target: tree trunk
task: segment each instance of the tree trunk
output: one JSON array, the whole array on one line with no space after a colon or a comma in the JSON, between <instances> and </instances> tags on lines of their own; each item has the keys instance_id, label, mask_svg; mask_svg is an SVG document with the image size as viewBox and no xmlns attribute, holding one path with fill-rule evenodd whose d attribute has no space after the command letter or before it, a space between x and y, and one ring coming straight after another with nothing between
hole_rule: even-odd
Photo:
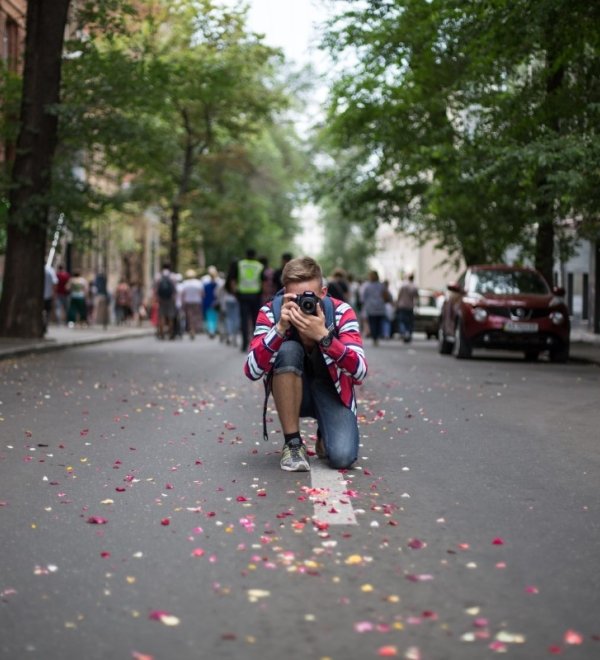
<instances>
[{"instance_id":1,"label":"tree trunk","mask_svg":"<svg viewBox=\"0 0 600 660\"><path fill-rule=\"evenodd\" d=\"M179 265L178 263L179 255L178 236L179 232L180 212L180 206L177 202L173 203L170 222L170 237L169 256L170 268L173 273L177 273Z\"/></svg>"},{"instance_id":2,"label":"tree trunk","mask_svg":"<svg viewBox=\"0 0 600 660\"><path fill-rule=\"evenodd\" d=\"M191 177L194 163L194 145L188 124L187 115L183 112L187 135L183 163L177 196L173 202L171 208L170 245L169 250L170 264L172 272L178 272L179 264L179 247L178 243L179 235L180 214L183 201L189 190Z\"/></svg>"},{"instance_id":3,"label":"tree trunk","mask_svg":"<svg viewBox=\"0 0 600 660\"><path fill-rule=\"evenodd\" d=\"M554 224L550 213L542 208L537 207L539 220L536 239L535 254L535 267L544 277L551 287L555 284L553 275L554 267Z\"/></svg>"},{"instance_id":4,"label":"tree trunk","mask_svg":"<svg viewBox=\"0 0 600 660\"><path fill-rule=\"evenodd\" d=\"M58 118L52 107L59 103L62 54L65 28L70 0L29 0L26 23L26 37L22 100L20 114L20 130L17 141L16 156L12 172L7 231L7 246L2 295L0 302L0 336L30 338L41 337L43 333L42 317L43 303L44 261L48 220L48 195L51 183L51 167L57 140Z\"/></svg>"},{"instance_id":5,"label":"tree trunk","mask_svg":"<svg viewBox=\"0 0 600 660\"><path fill-rule=\"evenodd\" d=\"M538 187L540 200L536 203L536 215L538 219L535 253L535 265L545 278L550 286L554 286L554 279L553 275L554 267L555 220L555 214L552 202L546 198L545 188L547 184L547 175L542 170L538 177ZM565 73L564 66L557 64L561 36L556 33L557 19L552 11L548 16L548 24L546 30L547 49L545 66L547 74L546 83L546 105L551 108L553 99L563 84ZM552 114L547 119L546 126L557 135L560 133L560 119L558 115Z\"/></svg>"}]
</instances>

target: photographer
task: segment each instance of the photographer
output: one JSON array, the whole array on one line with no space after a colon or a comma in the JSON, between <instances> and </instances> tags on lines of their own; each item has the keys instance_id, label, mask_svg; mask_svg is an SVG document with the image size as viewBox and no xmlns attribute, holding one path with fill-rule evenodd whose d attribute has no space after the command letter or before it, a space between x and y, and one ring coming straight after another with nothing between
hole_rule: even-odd
<instances>
[{"instance_id":1,"label":"photographer","mask_svg":"<svg viewBox=\"0 0 600 660\"><path fill-rule=\"evenodd\" d=\"M357 319L351 306L342 301L327 297L320 266L311 257L301 257L288 262L282 272L283 291L260 309L254 334L244 368L246 376L252 380L266 377L266 397L272 389L285 440L281 460L281 469L288 471L310 471L306 448L299 431L299 417L315 417L318 423L316 452L319 458L328 458L330 467L337 469L349 468L357 459L359 439L354 384L360 384L368 373Z\"/></svg>"}]
</instances>

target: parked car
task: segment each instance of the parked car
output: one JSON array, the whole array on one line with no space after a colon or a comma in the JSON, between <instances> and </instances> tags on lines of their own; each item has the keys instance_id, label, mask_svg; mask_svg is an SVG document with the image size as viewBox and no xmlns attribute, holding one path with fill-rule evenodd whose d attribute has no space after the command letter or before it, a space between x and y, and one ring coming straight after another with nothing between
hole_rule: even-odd
<instances>
[{"instance_id":1,"label":"parked car","mask_svg":"<svg viewBox=\"0 0 600 660\"><path fill-rule=\"evenodd\" d=\"M419 299L418 304L414 310L414 331L426 333L427 338L437 338L439 329L440 311L441 307L438 303L438 299L440 294L428 289L419 289Z\"/></svg>"},{"instance_id":2,"label":"parked car","mask_svg":"<svg viewBox=\"0 0 600 660\"><path fill-rule=\"evenodd\" d=\"M567 362L569 354L570 323L568 310L563 298L565 289L558 288L551 289L539 272L534 269L501 265L479 265L469 267L456 282L448 285L448 293L443 304L438 335L440 353L445 354L455 353L457 358L469 358L474 348L506 349L524 351L526 359L536 360L542 351L548 351L550 359L555 362Z\"/></svg>"}]
</instances>

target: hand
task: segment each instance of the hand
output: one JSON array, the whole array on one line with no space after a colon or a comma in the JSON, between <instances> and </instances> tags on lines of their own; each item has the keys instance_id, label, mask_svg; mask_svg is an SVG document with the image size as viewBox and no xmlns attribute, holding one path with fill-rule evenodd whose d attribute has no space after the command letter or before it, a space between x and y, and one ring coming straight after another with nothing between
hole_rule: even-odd
<instances>
[{"instance_id":1,"label":"hand","mask_svg":"<svg viewBox=\"0 0 600 660\"><path fill-rule=\"evenodd\" d=\"M306 315L295 302L291 302L287 312L287 317L290 323L296 327L302 339L311 340L317 342L324 338L328 333L325 323L325 317L320 303L316 309L317 315ZM282 318L283 316L283 307L282 309Z\"/></svg>"}]
</instances>

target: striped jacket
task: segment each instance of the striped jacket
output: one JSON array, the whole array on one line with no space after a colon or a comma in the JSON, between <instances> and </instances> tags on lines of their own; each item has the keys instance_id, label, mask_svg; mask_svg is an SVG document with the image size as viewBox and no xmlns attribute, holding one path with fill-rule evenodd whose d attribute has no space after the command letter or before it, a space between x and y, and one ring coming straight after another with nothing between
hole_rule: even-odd
<instances>
[{"instance_id":1,"label":"striped jacket","mask_svg":"<svg viewBox=\"0 0 600 660\"><path fill-rule=\"evenodd\" d=\"M357 319L354 310L345 302L332 298L334 308L336 335L328 349L321 348L325 362L342 403L356 414L357 409L354 385L360 384L367 375L367 366ZM272 303L268 302L259 311L254 334L244 366L244 372L249 379L254 380L264 377L269 378L278 350L287 337L281 337L275 330L275 321L272 309Z\"/></svg>"}]
</instances>

